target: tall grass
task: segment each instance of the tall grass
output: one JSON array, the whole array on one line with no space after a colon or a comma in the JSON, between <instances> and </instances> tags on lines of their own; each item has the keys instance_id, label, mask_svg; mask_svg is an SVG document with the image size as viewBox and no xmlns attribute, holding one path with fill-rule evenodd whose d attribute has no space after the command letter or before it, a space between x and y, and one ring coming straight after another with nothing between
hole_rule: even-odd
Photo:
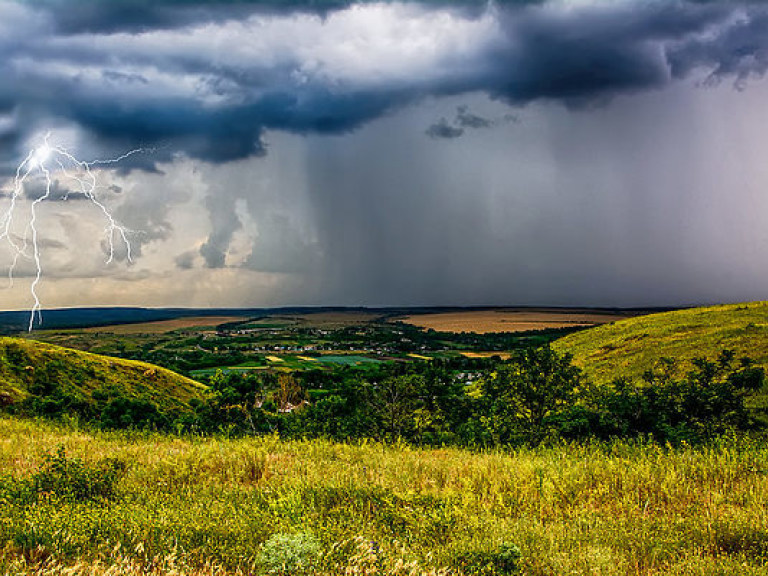
<instances>
[{"instance_id":1,"label":"tall grass","mask_svg":"<svg viewBox=\"0 0 768 576\"><path fill-rule=\"evenodd\" d=\"M273 437L240 440L183 438L149 434L95 433L0 417L0 550L0 567L5 574L267 574L502 574L507 568L467 563L466 558L490 558L513 545L520 551L519 573L533 575L768 574L768 447L755 441L733 439L703 448L670 448L626 442L473 453L456 449L424 449L368 443L349 445L316 440L285 442ZM96 468L106 458L116 458L128 466L109 498L75 501L47 493L32 501L14 498L8 487L34 476L60 445L69 457ZM292 564L281 569L282 553Z\"/></svg>"}]
</instances>

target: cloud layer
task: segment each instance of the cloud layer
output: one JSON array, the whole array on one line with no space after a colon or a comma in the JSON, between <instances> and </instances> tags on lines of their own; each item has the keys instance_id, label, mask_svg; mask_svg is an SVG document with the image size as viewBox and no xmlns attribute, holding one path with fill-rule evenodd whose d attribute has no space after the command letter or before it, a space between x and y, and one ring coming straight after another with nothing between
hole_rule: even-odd
<instances>
[{"instance_id":1,"label":"cloud layer","mask_svg":"<svg viewBox=\"0 0 768 576\"><path fill-rule=\"evenodd\" d=\"M764 72L768 63L767 8L758 3L620 0L615 2L557 1L536 3L512 2L475 7L468 4L370 3L321 3L319 14L315 3L215 2L192 1L155 3L85 1L75 10L64 0L25 2L0 1L0 77L0 138L7 163L31 131L54 122L73 123L106 145L165 145L166 156L178 150L192 157L221 162L265 153L264 130L284 130L300 133L343 133L426 96L438 97L478 91L514 105L548 98L576 106L599 102L620 93L658 88L698 70L711 81L730 77L740 82Z\"/></svg>"},{"instance_id":2,"label":"cloud layer","mask_svg":"<svg viewBox=\"0 0 768 576\"><path fill-rule=\"evenodd\" d=\"M38 0L28 2L0 0L0 175L8 176L46 130L85 158L108 157L140 146L157 148L100 173L109 205L131 234L136 262L128 269L124 258L104 268L103 224L84 202L51 204L47 272L72 287L85 278L109 276L114 295L140 294L128 304L160 303L162 292L203 305L280 303L381 304L418 303L673 303L720 294L748 294L747 284L708 283L704 250L683 254L681 246L704 245L718 273L744 268L732 238L711 242L720 228L710 221L715 211L758 224L736 208L743 193L753 204L764 179L751 155L763 145L745 118L757 118L760 99L750 96L750 115L741 113L734 95L761 89L768 64L768 6L760 2L671 0L574 0L477 2L349 2L345 0L100 1ZM685 219L701 207L710 206L691 220L702 224L701 238L686 228ZM55 187L55 198L63 201L71 184L62 179ZM38 181L25 189L27 200L41 196ZM663 283L679 271L685 275L675 287ZM739 174L750 174L750 183L733 188ZM636 263L648 276L637 275L626 262ZM109 291L101 286L98 298L109 299Z\"/></svg>"}]
</instances>

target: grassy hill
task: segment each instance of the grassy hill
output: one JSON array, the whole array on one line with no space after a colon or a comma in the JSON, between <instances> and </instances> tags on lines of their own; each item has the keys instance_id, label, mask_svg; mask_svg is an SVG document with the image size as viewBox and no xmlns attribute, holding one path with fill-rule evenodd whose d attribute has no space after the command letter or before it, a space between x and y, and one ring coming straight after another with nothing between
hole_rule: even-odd
<instances>
[{"instance_id":1,"label":"grassy hill","mask_svg":"<svg viewBox=\"0 0 768 576\"><path fill-rule=\"evenodd\" d=\"M575 362L595 383L607 383L618 377L638 378L647 370L656 367L660 358L666 357L681 360L683 370L690 366L690 360L697 357L715 359L722 349L734 349L737 358L748 356L768 370L768 301L687 309L637 317L575 333L558 340L552 346L558 351L572 353Z\"/></svg>"},{"instance_id":2,"label":"grassy hill","mask_svg":"<svg viewBox=\"0 0 768 576\"><path fill-rule=\"evenodd\" d=\"M190 399L202 396L205 389L203 385L165 369L145 363L102 356L23 339L11 338L0 338L0 393L9 394L14 403L24 400L34 387L52 387L66 394L90 402L94 391L107 388L117 388L129 397L146 397L163 409L184 408Z\"/></svg>"}]
</instances>

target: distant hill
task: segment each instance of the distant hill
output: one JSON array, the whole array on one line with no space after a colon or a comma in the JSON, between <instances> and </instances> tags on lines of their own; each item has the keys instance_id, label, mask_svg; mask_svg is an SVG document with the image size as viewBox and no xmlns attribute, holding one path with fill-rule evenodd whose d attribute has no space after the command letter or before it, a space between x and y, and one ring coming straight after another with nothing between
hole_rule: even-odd
<instances>
[{"instance_id":1,"label":"distant hill","mask_svg":"<svg viewBox=\"0 0 768 576\"><path fill-rule=\"evenodd\" d=\"M552 346L558 351L572 353L575 362L595 383L607 383L618 377L638 378L647 370L655 367L660 358L667 357L682 360L685 368L685 363L696 357L715 359L722 349L734 349L737 358L748 356L768 370L768 301L686 309L636 317L574 333L557 340Z\"/></svg>"},{"instance_id":2,"label":"distant hill","mask_svg":"<svg viewBox=\"0 0 768 576\"><path fill-rule=\"evenodd\" d=\"M206 387L192 380L165 369L145 363L102 356L29 340L13 338L0 338L0 391L5 401L20 402L34 392L41 396L59 393L87 404L93 403L93 391L110 389L119 390L126 398L146 398L164 411L183 410L188 408L190 399L203 397Z\"/></svg>"}]
</instances>

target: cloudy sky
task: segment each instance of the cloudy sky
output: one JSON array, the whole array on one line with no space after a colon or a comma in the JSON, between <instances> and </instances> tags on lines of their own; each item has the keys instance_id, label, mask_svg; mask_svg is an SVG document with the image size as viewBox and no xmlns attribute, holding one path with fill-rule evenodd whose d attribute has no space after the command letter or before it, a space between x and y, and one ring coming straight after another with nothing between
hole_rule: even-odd
<instances>
[{"instance_id":1,"label":"cloudy sky","mask_svg":"<svg viewBox=\"0 0 768 576\"><path fill-rule=\"evenodd\" d=\"M52 181L51 195L36 205L43 306L108 305L179 306L372 305L470 305L487 304L625 306L676 305L768 298L768 5L761 2L670 0L614 0L349 2L345 0L141 0L0 0L0 210L14 209L13 219L0 219L0 266L6 271L25 235L31 241L30 208L45 192L44 177L34 169L20 188L13 184L18 165L45 140L87 162L139 151L115 164L92 164L96 198L126 230L133 259L115 235L115 255L110 263L105 213L82 192L77 166L46 158ZM29 308L36 267L31 246L16 264L14 286L0 286L0 309Z\"/></svg>"}]
</instances>

